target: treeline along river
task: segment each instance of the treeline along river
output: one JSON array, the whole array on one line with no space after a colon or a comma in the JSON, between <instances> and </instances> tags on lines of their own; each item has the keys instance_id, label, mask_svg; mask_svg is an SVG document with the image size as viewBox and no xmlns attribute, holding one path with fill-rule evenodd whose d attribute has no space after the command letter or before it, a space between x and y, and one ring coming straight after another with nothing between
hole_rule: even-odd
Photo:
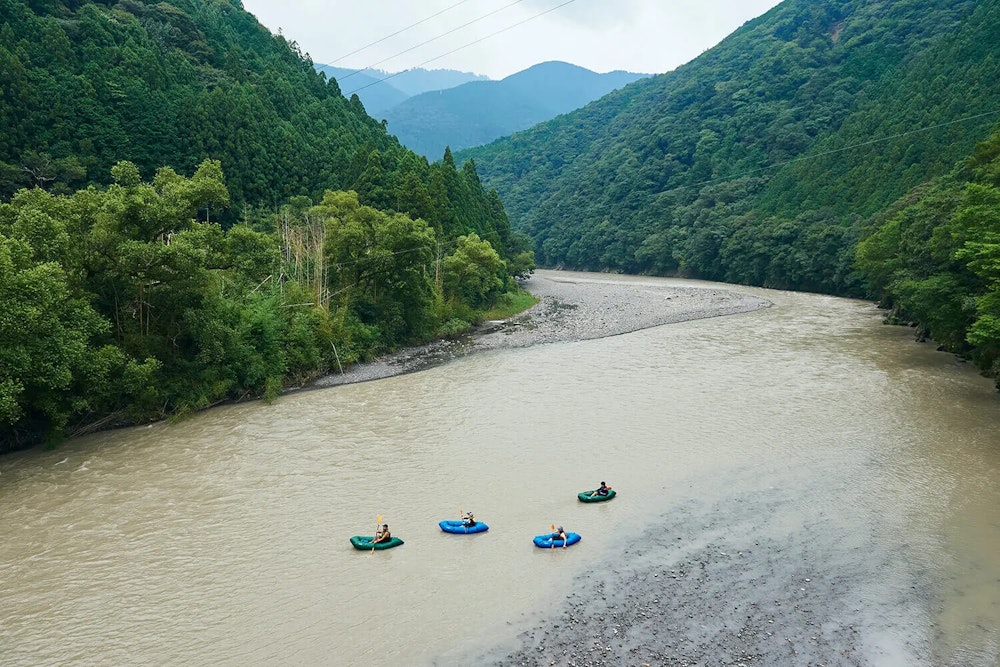
<instances>
[{"instance_id":1,"label":"treeline along river","mask_svg":"<svg viewBox=\"0 0 1000 667\"><path fill-rule=\"evenodd\" d=\"M608 338L484 352L418 373L214 409L182 421L92 435L50 451L22 452L0 458L0 665L74 664L311 665L470 664L531 658L562 665L586 655L592 664L631 664L685 657L718 664L747 656L765 664L996 666L1000 651L1000 401L991 382L951 356L912 341L908 329L884 326L871 304L810 294L747 289L775 306L748 313L672 324ZM379 514L406 544L372 555L351 549L350 535L372 533ZM583 535L580 545L554 553L533 548L531 538L555 522ZM446 536L436 522L459 514L472 509L491 531L475 536ZM619 492L613 503L578 504L575 494L605 479ZM587 280L653 285L698 283L591 276Z\"/></svg>"}]
</instances>

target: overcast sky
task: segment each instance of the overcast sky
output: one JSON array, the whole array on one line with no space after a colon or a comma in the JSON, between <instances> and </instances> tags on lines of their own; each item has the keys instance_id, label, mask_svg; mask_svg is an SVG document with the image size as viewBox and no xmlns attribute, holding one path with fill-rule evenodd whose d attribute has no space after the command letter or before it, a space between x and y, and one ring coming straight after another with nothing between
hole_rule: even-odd
<instances>
[{"instance_id":1,"label":"overcast sky","mask_svg":"<svg viewBox=\"0 0 1000 667\"><path fill-rule=\"evenodd\" d=\"M370 66L392 72L420 66L430 69L456 69L501 78L541 62L560 59L599 72L622 70L654 74L669 71L709 49L742 24L780 3L775 0L565 0L243 0L244 7L267 27L293 41L317 63L356 68ZM352 52L422 21L419 25L356 53ZM421 46L417 45L449 32L453 32Z\"/></svg>"}]
</instances>

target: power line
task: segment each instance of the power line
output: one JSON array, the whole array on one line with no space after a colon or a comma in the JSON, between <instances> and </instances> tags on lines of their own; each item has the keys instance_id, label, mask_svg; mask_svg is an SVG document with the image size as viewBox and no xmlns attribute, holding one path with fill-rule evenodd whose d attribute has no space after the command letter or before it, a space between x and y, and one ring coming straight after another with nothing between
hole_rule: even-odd
<instances>
[{"instance_id":1,"label":"power line","mask_svg":"<svg viewBox=\"0 0 1000 667\"><path fill-rule=\"evenodd\" d=\"M670 192L689 187L700 187L704 185L732 180L753 174L778 168L795 163L835 154L862 147L893 140L914 134L926 132L948 126L994 115L1000 114L1000 110L986 112L896 134L813 154L803 156L746 171L741 173L680 186L663 192Z\"/></svg>"},{"instance_id":2,"label":"power line","mask_svg":"<svg viewBox=\"0 0 1000 667\"><path fill-rule=\"evenodd\" d=\"M385 253L376 256L362 257L355 260L331 263L331 266L339 269L367 262L381 260L390 257L429 250L434 250L429 246L419 246L404 250ZM449 241L436 242L436 246L438 250L446 250L458 245L460 239L456 238Z\"/></svg>"},{"instance_id":3,"label":"power line","mask_svg":"<svg viewBox=\"0 0 1000 667\"><path fill-rule=\"evenodd\" d=\"M481 16L455 28L393 55L371 64L364 68L352 72L340 78L341 81L350 77L400 56L453 33L509 8L525 0L514 0L514 1L495 10Z\"/></svg>"},{"instance_id":4,"label":"power line","mask_svg":"<svg viewBox=\"0 0 1000 667\"><path fill-rule=\"evenodd\" d=\"M362 47L344 55L329 63L331 65L380 43L405 32L463 4L469 0L462 0L430 16L405 27L398 31L368 44Z\"/></svg>"},{"instance_id":5,"label":"power line","mask_svg":"<svg viewBox=\"0 0 1000 667\"><path fill-rule=\"evenodd\" d=\"M411 68L390 75L378 80L355 89L344 95L350 95L359 91L390 79L400 75L411 69L418 68L493 37L570 4L576 0L568 0L556 6L492 33L452 50L418 64Z\"/></svg>"}]
</instances>

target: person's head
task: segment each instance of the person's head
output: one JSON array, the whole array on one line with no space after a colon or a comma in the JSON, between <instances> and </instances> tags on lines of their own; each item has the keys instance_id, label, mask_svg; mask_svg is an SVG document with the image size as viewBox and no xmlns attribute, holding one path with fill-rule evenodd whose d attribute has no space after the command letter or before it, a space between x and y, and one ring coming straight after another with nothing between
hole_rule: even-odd
<instances>
[{"instance_id":1,"label":"person's head","mask_svg":"<svg viewBox=\"0 0 1000 667\"><path fill-rule=\"evenodd\" d=\"M601 481L600 484L602 487L607 485L605 481Z\"/></svg>"},{"instance_id":2,"label":"person's head","mask_svg":"<svg viewBox=\"0 0 1000 667\"><path fill-rule=\"evenodd\" d=\"M564 532L564 528L561 525L557 527L557 532L561 533Z\"/></svg>"},{"instance_id":3,"label":"person's head","mask_svg":"<svg viewBox=\"0 0 1000 667\"><path fill-rule=\"evenodd\" d=\"M383 524L382 527L384 529L388 529L388 525L387 524Z\"/></svg>"}]
</instances>

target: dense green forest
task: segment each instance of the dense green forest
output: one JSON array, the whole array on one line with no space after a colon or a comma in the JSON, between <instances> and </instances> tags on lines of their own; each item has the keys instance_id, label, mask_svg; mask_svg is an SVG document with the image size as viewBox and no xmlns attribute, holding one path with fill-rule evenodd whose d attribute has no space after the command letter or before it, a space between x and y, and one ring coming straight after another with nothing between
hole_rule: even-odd
<instances>
[{"instance_id":1,"label":"dense green forest","mask_svg":"<svg viewBox=\"0 0 1000 667\"><path fill-rule=\"evenodd\" d=\"M863 237L857 247L858 267L875 295L889 308L897 321L918 323L920 337L928 337L940 342L944 349L971 356L984 371L1000 380L1000 134L998 130L989 140L978 145L971 156L959 163L952 172L916 188L863 226Z\"/></svg>"},{"instance_id":2,"label":"dense green forest","mask_svg":"<svg viewBox=\"0 0 1000 667\"><path fill-rule=\"evenodd\" d=\"M942 184L928 184L948 173L987 138L1000 117L1000 0L787 0L675 72L635 83L584 108L486 146L460 152L459 158L474 157L485 184L499 190L515 228L533 237L540 264L573 268L687 276L771 287L883 298L899 320L913 320L952 349L978 357L986 370L992 370L992 353L974 304L986 279L971 269L961 242L938 245L934 263L906 279L879 265L872 245L857 262L858 241L920 192L940 202ZM911 266L929 257L929 248L914 243L900 250ZM940 307L963 312L940 313L930 307L933 279L938 280ZM980 322L966 337L964 326Z\"/></svg>"},{"instance_id":3,"label":"dense green forest","mask_svg":"<svg viewBox=\"0 0 1000 667\"><path fill-rule=\"evenodd\" d=\"M484 189L471 161L458 168L449 153L435 165L405 149L365 112L357 96L345 100L335 81L327 81L293 43L268 32L234 0L112 1L0 0L0 196L0 451L120 423L133 423L197 409L228 399L276 394L286 385L405 344L462 330L519 290L515 279L534 265L525 238L513 233L498 195Z\"/></svg>"}]
</instances>

